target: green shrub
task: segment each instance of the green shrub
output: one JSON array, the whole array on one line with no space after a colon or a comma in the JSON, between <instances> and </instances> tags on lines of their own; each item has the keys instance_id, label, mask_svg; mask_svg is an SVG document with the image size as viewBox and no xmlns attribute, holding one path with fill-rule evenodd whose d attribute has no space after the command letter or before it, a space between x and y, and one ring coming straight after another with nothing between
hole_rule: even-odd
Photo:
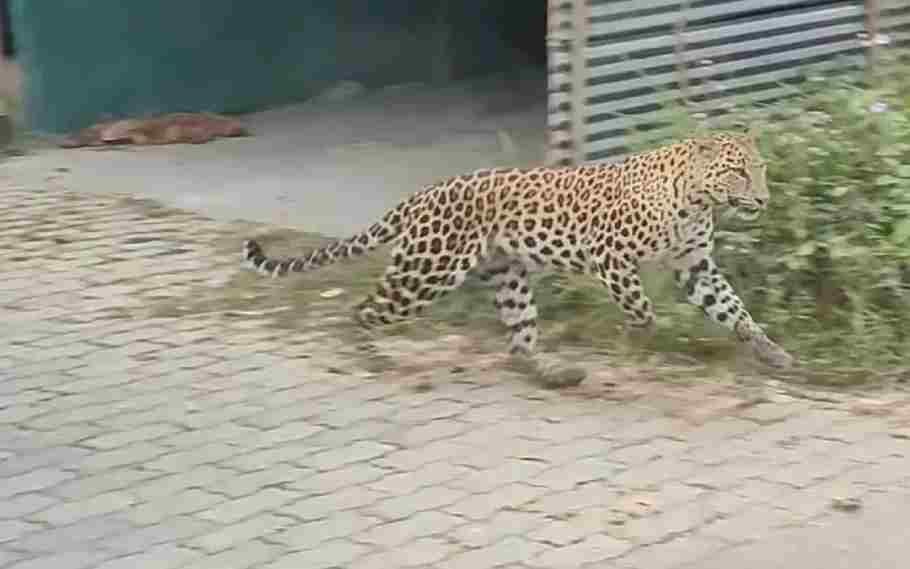
<instances>
[{"instance_id":1,"label":"green shrub","mask_svg":"<svg viewBox=\"0 0 910 569\"><path fill-rule=\"evenodd\" d=\"M739 109L711 127L722 126L724 121L759 125L761 151L769 163L770 208L759 220L749 223L721 217L716 259L755 317L780 342L810 366L826 370L864 367L876 369L901 365L910 347L910 107L910 81L906 63L896 58L879 66L874 88L863 86L859 76L815 78L802 84L795 97L764 107ZM729 335L705 323L704 317L692 308L672 302L672 288L665 277L652 277L649 293L659 301L658 341L666 348L721 346L735 343ZM588 334L616 315L597 286L557 277L549 309L565 316L567 310L581 310L571 331ZM678 132L690 135L695 122L690 115L678 113ZM706 335L712 338L708 343L695 340Z\"/></svg>"}]
</instances>

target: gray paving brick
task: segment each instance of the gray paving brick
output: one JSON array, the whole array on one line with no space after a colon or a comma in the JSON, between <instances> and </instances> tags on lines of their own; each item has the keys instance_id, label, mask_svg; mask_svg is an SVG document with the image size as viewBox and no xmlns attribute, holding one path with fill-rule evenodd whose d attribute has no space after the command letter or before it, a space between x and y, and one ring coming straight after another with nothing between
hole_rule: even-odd
<instances>
[{"instance_id":1,"label":"gray paving brick","mask_svg":"<svg viewBox=\"0 0 910 569\"><path fill-rule=\"evenodd\" d=\"M664 543L660 543L637 549L615 561L616 565L623 569L676 569L686 566L697 565L699 560L726 547L726 543L719 540L697 536L690 536L683 538L677 539Z\"/></svg>"},{"instance_id":2,"label":"gray paving brick","mask_svg":"<svg viewBox=\"0 0 910 569\"><path fill-rule=\"evenodd\" d=\"M289 554L263 567L263 569L299 569L303 568L312 569L328 569L340 567L347 567L356 559L370 551L367 547L344 540L338 540L327 543L318 549L307 550Z\"/></svg>"},{"instance_id":3,"label":"gray paving brick","mask_svg":"<svg viewBox=\"0 0 910 569\"><path fill-rule=\"evenodd\" d=\"M133 489L142 482L161 475L153 471L146 471L138 467L124 467L84 477L77 478L63 483L46 490L46 493L58 499L77 500L89 498L104 493L129 488Z\"/></svg>"},{"instance_id":4,"label":"gray paving brick","mask_svg":"<svg viewBox=\"0 0 910 569\"><path fill-rule=\"evenodd\" d=\"M7 568L12 566L15 562L23 560L23 555L10 551L6 551L0 548L0 567Z\"/></svg>"},{"instance_id":5,"label":"gray paving brick","mask_svg":"<svg viewBox=\"0 0 910 569\"><path fill-rule=\"evenodd\" d=\"M431 422L435 420L454 418L459 417L471 408L467 403L461 401L447 400L444 399L435 401L431 403L403 410L399 409L395 414L395 421L401 424L422 424ZM475 421L478 416L475 414Z\"/></svg>"},{"instance_id":6,"label":"gray paving brick","mask_svg":"<svg viewBox=\"0 0 910 569\"><path fill-rule=\"evenodd\" d=\"M238 448L226 443L217 442L194 448L167 453L154 460L146 463L145 468L170 472L177 472L191 469L199 465L215 463L235 456L239 454Z\"/></svg>"},{"instance_id":7,"label":"gray paving brick","mask_svg":"<svg viewBox=\"0 0 910 569\"><path fill-rule=\"evenodd\" d=\"M323 451L315 454L308 458L307 463L310 467L324 471L332 470L348 464L366 461L381 457L395 448L391 446L367 441L358 441L348 446Z\"/></svg>"},{"instance_id":8,"label":"gray paving brick","mask_svg":"<svg viewBox=\"0 0 910 569\"><path fill-rule=\"evenodd\" d=\"M526 537L527 533L546 524L551 519L538 512L516 511L507 510L498 512L486 520L462 525L450 531L449 536L457 543L470 548L478 548L491 545L508 536Z\"/></svg>"},{"instance_id":9,"label":"gray paving brick","mask_svg":"<svg viewBox=\"0 0 910 569\"><path fill-rule=\"evenodd\" d=\"M405 449L395 451L373 461L374 465L405 471L415 470L426 464L442 460L454 461L456 458L476 451L475 448L445 440L440 440L415 449Z\"/></svg>"},{"instance_id":10,"label":"gray paving brick","mask_svg":"<svg viewBox=\"0 0 910 569\"><path fill-rule=\"evenodd\" d=\"M767 403L753 406L739 413L739 417L748 420L753 421L761 425L766 425L781 422L807 410L803 405L786 405Z\"/></svg>"},{"instance_id":11,"label":"gray paving brick","mask_svg":"<svg viewBox=\"0 0 910 569\"><path fill-rule=\"evenodd\" d=\"M359 558L350 565L351 569L386 569L390 567L402 568L424 566L434 566L445 558L458 551L455 546L443 539L431 538L419 538L395 549L380 552Z\"/></svg>"},{"instance_id":12,"label":"gray paving brick","mask_svg":"<svg viewBox=\"0 0 910 569\"><path fill-rule=\"evenodd\" d=\"M770 481L789 485L798 488L806 487L824 479L833 477L854 467L848 462L838 457L826 456L809 456L802 462L775 469L764 474L763 478Z\"/></svg>"},{"instance_id":13,"label":"gray paving brick","mask_svg":"<svg viewBox=\"0 0 910 569\"><path fill-rule=\"evenodd\" d=\"M77 444L83 440L96 436L105 430L98 425L87 423L79 423L75 424L67 425L49 432L42 432L36 436L35 444L42 446L63 446Z\"/></svg>"},{"instance_id":14,"label":"gray paving brick","mask_svg":"<svg viewBox=\"0 0 910 569\"><path fill-rule=\"evenodd\" d=\"M265 429L276 428L286 423L303 420L313 415L313 410L305 405L299 404L280 407L272 406L265 412L249 415L242 418L241 423L245 426L258 429ZM278 395L282 399L281 404L287 404L288 393L283 392ZM271 402L267 400L262 400L261 403L268 406ZM332 385L326 385L327 389L332 390Z\"/></svg>"},{"instance_id":15,"label":"gray paving brick","mask_svg":"<svg viewBox=\"0 0 910 569\"><path fill-rule=\"evenodd\" d=\"M720 519L701 529L701 535L720 539L730 543L742 543L761 539L769 535L773 530L803 521L799 515L786 510L769 506L753 506L727 518Z\"/></svg>"},{"instance_id":16,"label":"gray paving brick","mask_svg":"<svg viewBox=\"0 0 910 569\"><path fill-rule=\"evenodd\" d=\"M209 411L186 414L182 416L179 422L183 426L190 429L201 429L240 419L260 412L264 409L260 406L243 403L230 405Z\"/></svg>"},{"instance_id":17,"label":"gray paving brick","mask_svg":"<svg viewBox=\"0 0 910 569\"><path fill-rule=\"evenodd\" d=\"M279 557L283 551L281 547L264 543L260 541L250 541L236 545L234 548L216 554L203 557L186 565L181 569L240 569L257 568Z\"/></svg>"},{"instance_id":18,"label":"gray paving brick","mask_svg":"<svg viewBox=\"0 0 910 569\"><path fill-rule=\"evenodd\" d=\"M595 566L601 565L608 560L616 558L633 549L631 544L600 533L589 537L584 540L564 547L550 549L538 555L533 559L526 561L529 566L549 569L572 568L590 565Z\"/></svg>"},{"instance_id":19,"label":"gray paving brick","mask_svg":"<svg viewBox=\"0 0 910 569\"><path fill-rule=\"evenodd\" d=\"M351 486L367 484L373 482L379 481L390 474L388 471L365 462L361 462L348 465L342 468L325 472L311 473L289 484L288 487L308 493L324 493L334 491Z\"/></svg>"},{"instance_id":20,"label":"gray paving brick","mask_svg":"<svg viewBox=\"0 0 910 569\"><path fill-rule=\"evenodd\" d=\"M902 457L893 457L882 460L876 464L857 467L855 470L849 470L841 474L862 482L866 486L878 486L896 484L907 478L903 475L910 470L910 455ZM838 475L834 475L831 479L836 479Z\"/></svg>"},{"instance_id":21,"label":"gray paving brick","mask_svg":"<svg viewBox=\"0 0 910 569\"><path fill-rule=\"evenodd\" d=\"M844 446L841 450L833 452L833 456L846 460L867 463L877 463L881 461L896 457L910 456L910 441L889 436L883 433L878 433L865 436L858 442Z\"/></svg>"},{"instance_id":22,"label":"gray paving brick","mask_svg":"<svg viewBox=\"0 0 910 569\"><path fill-rule=\"evenodd\" d=\"M24 560L9 566L12 569L90 569L94 568L111 557L110 552L96 551L69 551L62 553L50 554ZM0 566L7 567L2 562L2 553L0 553Z\"/></svg>"},{"instance_id":23,"label":"gray paving brick","mask_svg":"<svg viewBox=\"0 0 910 569\"><path fill-rule=\"evenodd\" d=\"M32 532L42 529L41 525L18 520L2 520L0 523L0 543L3 543L19 539L23 536Z\"/></svg>"},{"instance_id":24,"label":"gray paving brick","mask_svg":"<svg viewBox=\"0 0 910 569\"><path fill-rule=\"evenodd\" d=\"M672 437L683 439L692 445L711 444L721 441L736 439L757 431L762 428L753 422L733 417L721 417L721 418L705 422L694 428L683 431L672 432ZM775 429L774 425L764 429Z\"/></svg>"},{"instance_id":25,"label":"gray paving brick","mask_svg":"<svg viewBox=\"0 0 910 569\"><path fill-rule=\"evenodd\" d=\"M204 429L185 430L156 440L155 443L163 446L175 448L189 448L198 447L208 443L242 440L259 433L258 429L244 427L232 422L227 422Z\"/></svg>"},{"instance_id":26,"label":"gray paving brick","mask_svg":"<svg viewBox=\"0 0 910 569\"><path fill-rule=\"evenodd\" d=\"M215 487L220 488L222 484L237 476L232 470L222 469L212 465L205 464L193 468L170 474L165 474L160 471L149 471L154 477L134 486L130 491L144 501L152 501L174 495L185 491L191 488L198 488L203 489Z\"/></svg>"},{"instance_id":27,"label":"gray paving brick","mask_svg":"<svg viewBox=\"0 0 910 569\"><path fill-rule=\"evenodd\" d=\"M128 514L129 518L138 525L146 525L157 524L170 517L201 511L214 505L225 501L225 496L208 492L198 489L189 489L164 499L159 499L136 506Z\"/></svg>"},{"instance_id":28,"label":"gray paving brick","mask_svg":"<svg viewBox=\"0 0 910 569\"><path fill-rule=\"evenodd\" d=\"M269 541L283 544L294 550L315 548L323 543L341 538L349 538L381 523L379 519L365 515L359 511L348 510L328 514L326 517L313 521L296 523L285 530L269 536Z\"/></svg>"},{"instance_id":29,"label":"gray paving brick","mask_svg":"<svg viewBox=\"0 0 910 569\"><path fill-rule=\"evenodd\" d=\"M162 423L160 424L151 424L143 425L137 428L119 432L106 434L83 441L82 444L89 447L101 449L111 449L138 442L151 440L170 435L180 431L181 430L172 425Z\"/></svg>"},{"instance_id":30,"label":"gray paving brick","mask_svg":"<svg viewBox=\"0 0 910 569\"><path fill-rule=\"evenodd\" d=\"M468 424L452 419L442 419L414 427L403 429L399 436L395 437L390 437L389 441L396 445L406 447L415 447L423 445L429 442L451 438L463 433L471 429L473 425Z\"/></svg>"},{"instance_id":31,"label":"gray paving brick","mask_svg":"<svg viewBox=\"0 0 910 569\"><path fill-rule=\"evenodd\" d=\"M546 445L527 454L526 458L531 457L555 466L574 463L580 459L595 457L608 456L612 461L623 462L614 457L616 451L613 450L615 443L601 437L591 436L561 443Z\"/></svg>"},{"instance_id":32,"label":"gray paving brick","mask_svg":"<svg viewBox=\"0 0 910 569\"><path fill-rule=\"evenodd\" d=\"M523 468L528 473L528 477L519 477L515 479L527 479L529 484L547 488L554 491L563 491L570 490L579 486L606 479L614 480L624 469L620 466L602 457L590 457L579 459L572 463L544 469L540 463L533 463ZM645 469L646 465L638 468Z\"/></svg>"},{"instance_id":33,"label":"gray paving brick","mask_svg":"<svg viewBox=\"0 0 910 569\"><path fill-rule=\"evenodd\" d=\"M32 405L21 404L0 409L0 425L10 425L22 423L34 417L38 417L43 414L48 412L48 408L42 404Z\"/></svg>"},{"instance_id":34,"label":"gray paving brick","mask_svg":"<svg viewBox=\"0 0 910 569\"><path fill-rule=\"evenodd\" d=\"M357 534L356 538L358 542L368 543L391 549L400 546L417 538L436 535L444 535L454 527L464 524L464 520L454 516L435 511L421 512L402 520L377 525L364 532Z\"/></svg>"},{"instance_id":35,"label":"gray paving brick","mask_svg":"<svg viewBox=\"0 0 910 569\"><path fill-rule=\"evenodd\" d=\"M233 497L239 497L249 495L268 487L288 484L309 476L312 472L301 467L280 463L271 468L247 473L239 474L220 481L218 488L219 492L227 494Z\"/></svg>"},{"instance_id":36,"label":"gray paving brick","mask_svg":"<svg viewBox=\"0 0 910 569\"><path fill-rule=\"evenodd\" d=\"M176 515L168 517L159 523L138 528L131 528L115 535L106 537L103 541L103 546L108 549L129 555L145 552L154 546L177 542L184 542L199 536L217 531L218 527L210 523L188 515Z\"/></svg>"},{"instance_id":37,"label":"gray paving brick","mask_svg":"<svg viewBox=\"0 0 910 569\"><path fill-rule=\"evenodd\" d=\"M201 556L198 552L171 544L156 545L145 552L113 559L97 566L97 569L134 569L138 567L145 569L170 569L183 566Z\"/></svg>"},{"instance_id":38,"label":"gray paving brick","mask_svg":"<svg viewBox=\"0 0 910 569\"><path fill-rule=\"evenodd\" d=\"M627 521L622 527L617 529L614 535L619 535L628 540L640 544L650 544L667 541L692 530L706 525L715 519L715 515L707 511L699 503L689 503L682 506L652 515Z\"/></svg>"},{"instance_id":39,"label":"gray paving brick","mask_svg":"<svg viewBox=\"0 0 910 569\"><path fill-rule=\"evenodd\" d=\"M685 483L704 488L724 490L732 488L742 484L747 480L769 474L777 468L761 457L755 458L737 458L709 469L702 470L686 479Z\"/></svg>"},{"instance_id":40,"label":"gray paving brick","mask_svg":"<svg viewBox=\"0 0 910 569\"><path fill-rule=\"evenodd\" d=\"M643 465L635 466L621 472L610 478L613 484L633 489L647 489L667 482L686 479L695 472L695 465L670 457L655 460Z\"/></svg>"},{"instance_id":41,"label":"gray paving brick","mask_svg":"<svg viewBox=\"0 0 910 569\"><path fill-rule=\"evenodd\" d=\"M524 563L541 554L548 549L546 546L517 537L507 537L495 543L484 547L463 552L437 564L440 569L484 569L511 564Z\"/></svg>"},{"instance_id":42,"label":"gray paving brick","mask_svg":"<svg viewBox=\"0 0 910 569\"><path fill-rule=\"evenodd\" d=\"M570 544L580 542L590 535L603 532L607 527L595 528L591 524L579 523L571 519L567 520L557 520L552 520L528 534L526 537L533 541L556 547L563 547ZM606 525L606 519L603 524Z\"/></svg>"},{"instance_id":43,"label":"gray paving brick","mask_svg":"<svg viewBox=\"0 0 910 569\"><path fill-rule=\"evenodd\" d=\"M97 420L96 423L105 427L104 434L113 430L128 430L142 425L151 424L169 423L178 424L183 421L188 412L184 405L158 404L145 402L133 409L119 413L110 415ZM140 398L136 397L130 400L134 403L140 403Z\"/></svg>"},{"instance_id":44,"label":"gray paving brick","mask_svg":"<svg viewBox=\"0 0 910 569\"><path fill-rule=\"evenodd\" d=\"M111 513L125 509L136 503L136 499L127 493L114 491L98 495L78 501L62 503L42 511L30 518L56 525L64 525L73 523L86 518Z\"/></svg>"},{"instance_id":45,"label":"gray paving brick","mask_svg":"<svg viewBox=\"0 0 910 569\"><path fill-rule=\"evenodd\" d=\"M446 511L471 520L478 520L485 519L491 516L497 511L505 509L518 509L523 505L549 492L546 488L538 487L520 483L514 483L497 489L493 492L478 494L472 494L461 500L445 507Z\"/></svg>"},{"instance_id":46,"label":"gray paving brick","mask_svg":"<svg viewBox=\"0 0 910 569\"><path fill-rule=\"evenodd\" d=\"M387 442L388 438L396 435L401 428L398 424L382 419L371 419L358 422L343 428L327 428L307 439L310 444L329 448L346 445L359 441Z\"/></svg>"},{"instance_id":47,"label":"gray paving brick","mask_svg":"<svg viewBox=\"0 0 910 569\"><path fill-rule=\"evenodd\" d=\"M648 441L640 442L635 444L623 446L609 452L609 458L611 462L616 462L628 465L640 465L661 458L671 456L675 456L683 452L687 447L684 443L666 438L656 438Z\"/></svg>"},{"instance_id":48,"label":"gray paving brick","mask_svg":"<svg viewBox=\"0 0 910 569\"><path fill-rule=\"evenodd\" d=\"M339 511L362 508L375 503L385 497L385 495L362 487L350 487L332 493L309 497L289 505L284 506L277 512L285 513L306 521L317 520Z\"/></svg>"},{"instance_id":49,"label":"gray paving brick","mask_svg":"<svg viewBox=\"0 0 910 569\"><path fill-rule=\"evenodd\" d=\"M35 494L21 494L13 497L0 500L0 520L5 519L15 519L22 518L56 504L57 500L51 497L41 494L33 493Z\"/></svg>"},{"instance_id":50,"label":"gray paving brick","mask_svg":"<svg viewBox=\"0 0 910 569\"><path fill-rule=\"evenodd\" d=\"M271 514L265 514L253 517L237 523L221 527L216 531L199 537L187 543L192 547L202 549L210 553L215 553L239 546L254 539L267 539L270 535L283 530L297 523L293 518L278 516Z\"/></svg>"},{"instance_id":51,"label":"gray paving brick","mask_svg":"<svg viewBox=\"0 0 910 569\"><path fill-rule=\"evenodd\" d=\"M753 496L745 495L738 493L743 489L736 489L736 491L730 492L711 492L699 497L696 503L700 505L706 514L712 517L729 517L740 512L745 510L754 505L763 503L763 499L757 499ZM766 494L761 496L770 500L774 500L779 494L770 495Z\"/></svg>"},{"instance_id":52,"label":"gray paving brick","mask_svg":"<svg viewBox=\"0 0 910 569\"><path fill-rule=\"evenodd\" d=\"M92 549L100 549L95 542L109 536L131 531L132 527L125 517L117 515L111 515L85 519L69 525L47 528L43 528L17 540L16 547L21 550L36 553L47 554L64 551L80 551Z\"/></svg>"},{"instance_id":53,"label":"gray paving brick","mask_svg":"<svg viewBox=\"0 0 910 569\"><path fill-rule=\"evenodd\" d=\"M468 468L451 464L444 461L427 464L414 471L389 474L369 484L370 488L383 492L400 495L411 493L423 487L442 484L453 480L465 478L471 472Z\"/></svg>"},{"instance_id":54,"label":"gray paving brick","mask_svg":"<svg viewBox=\"0 0 910 569\"><path fill-rule=\"evenodd\" d=\"M619 492L605 481L602 481L583 485L570 491L557 492L543 496L535 501L534 509L557 516L581 511L591 508L592 504L610 503L619 499Z\"/></svg>"},{"instance_id":55,"label":"gray paving brick","mask_svg":"<svg viewBox=\"0 0 910 569\"><path fill-rule=\"evenodd\" d=\"M809 409L801 412L785 420L762 428L759 433L753 434L751 438L757 436L767 440L781 440L794 437L799 438L832 433L831 427L838 419L838 414L829 410Z\"/></svg>"},{"instance_id":56,"label":"gray paving brick","mask_svg":"<svg viewBox=\"0 0 910 569\"><path fill-rule=\"evenodd\" d=\"M0 480L0 499L7 498L19 494L39 491L55 485L67 480L74 478L75 474L56 468L40 468L35 470Z\"/></svg>"},{"instance_id":57,"label":"gray paving brick","mask_svg":"<svg viewBox=\"0 0 910 569\"><path fill-rule=\"evenodd\" d=\"M390 498L379 501L384 495L372 494L370 503L375 503L369 510L372 514L387 520L395 520L410 516L418 512L438 509L456 502L466 495L465 491L456 490L441 486L435 486L422 489L412 494ZM361 505L369 505L365 503Z\"/></svg>"},{"instance_id":58,"label":"gray paving brick","mask_svg":"<svg viewBox=\"0 0 910 569\"><path fill-rule=\"evenodd\" d=\"M254 494L239 498L225 501L213 508L202 511L197 514L200 518L224 524L231 524L270 510L275 510L301 497L297 493L276 488L266 488Z\"/></svg>"},{"instance_id":59,"label":"gray paving brick","mask_svg":"<svg viewBox=\"0 0 910 569\"><path fill-rule=\"evenodd\" d=\"M321 425L334 428L343 428L358 422L369 419L373 419L399 412L395 407L387 403L380 401L365 401L360 402L356 405L334 410L319 414L314 420Z\"/></svg>"},{"instance_id":60,"label":"gray paving brick","mask_svg":"<svg viewBox=\"0 0 910 569\"><path fill-rule=\"evenodd\" d=\"M309 456L322 450L323 447L313 446L304 441L298 441L275 447L258 450L246 453L239 452L236 456L220 461L218 464L231 468L247 472L257 471L270 468L281 462L291 462L299 464L303 467L309 467Z\"/></svg>"},{"instance_id":61,"label":"gray paving brick","mask_svg":"<svg viewBox=\"0 0 910 569\"><path fill-rule=\"evenodd\" d=\"M19 451L32 449L34 445L33 441L37 433L24 428L13 427L0 430L0 448L7 452L9 456L13 456Z\"/></svg>"},{"instance_id":62,"label":"gray paving brick","mask_svg":"<svg viewBox=\"0 0 910 569\"><path fill-rule=\"evenodd\" d=\"M145 467L156 459L167 454L168 449L146 442L141 442L121 448L99 452L84 459L79 465L82 470L88 472L97 472L125 466L141 464Z\"/></svg>"}]
</instances>

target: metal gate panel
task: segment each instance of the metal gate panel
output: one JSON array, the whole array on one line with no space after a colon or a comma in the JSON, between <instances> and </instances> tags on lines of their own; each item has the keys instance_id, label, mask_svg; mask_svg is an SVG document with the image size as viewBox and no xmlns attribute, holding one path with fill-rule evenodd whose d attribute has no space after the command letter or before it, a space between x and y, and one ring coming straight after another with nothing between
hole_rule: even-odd
<instances>
[{"instance_id":1,"label":"metal gate panel","mask_svg":"<svg viewBox=\"0 0 910 569\"><path fill-rule=\"evenodd\" d=\"M841 70L863 65L867 46L862 40L867 14L864 1L741 0L550 0L550 96L551 162L560 164L616 159L627 153L631 145L664 137L672 126L665 110L668 104L685 102L688 112L717 115L736 105L770 102L796 94L794 87L808 71L819 66ZM910 42L910 0L881 0L877 30L899 44Z\"/></svg>"}]
</instances>

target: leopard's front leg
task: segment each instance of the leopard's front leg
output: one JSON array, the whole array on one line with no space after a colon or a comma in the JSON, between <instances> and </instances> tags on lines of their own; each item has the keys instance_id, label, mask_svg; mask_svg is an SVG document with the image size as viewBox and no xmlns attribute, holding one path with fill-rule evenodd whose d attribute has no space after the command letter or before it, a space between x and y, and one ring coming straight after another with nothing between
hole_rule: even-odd
<instances>
[{"instance_id":1,"label":"leopard's front leg","mask_svg":"<svg viewBox=\"0 0 910 569\"><path fill-rule=\"evenodd\" d=\"M720 272L710 255L686 256L674 263L676 284L685 290L688 302L701 308L710 319L724 327L733 331L739 340L749 345L758 357L768 365L779 368L789 368L793 362L793 357L777 344L770 339L754 320L730 284Z\"/></svg>"}]
</instances>

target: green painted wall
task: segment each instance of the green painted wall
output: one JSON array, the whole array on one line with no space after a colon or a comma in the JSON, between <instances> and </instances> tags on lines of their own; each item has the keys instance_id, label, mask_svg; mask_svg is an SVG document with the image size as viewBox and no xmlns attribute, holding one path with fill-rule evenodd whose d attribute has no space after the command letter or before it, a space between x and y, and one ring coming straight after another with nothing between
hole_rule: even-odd
<instances>
[{"instance_id":1,"label":"green painted wall","mask_svg":"<svg viewBox=\"0 0 910 569\"><path fill-rule=\"evenodd\" d=\"M426 0L295 0L281 1L221 0L13 0L12 11L18 58L25 75L24 94L27 122L35 131L60 132L81 128L103 118L180 111L242 112L304 99L340 79L359 80L371 85L431 79L439 58L437 2ZM465 0L450 2L446 21L452 28L453 76L480 74L508 67L511 57L500 29L504 19L501 2ZM530 0L509 0L508 4L525 7Z\"/></svg>"}]
</instances>

